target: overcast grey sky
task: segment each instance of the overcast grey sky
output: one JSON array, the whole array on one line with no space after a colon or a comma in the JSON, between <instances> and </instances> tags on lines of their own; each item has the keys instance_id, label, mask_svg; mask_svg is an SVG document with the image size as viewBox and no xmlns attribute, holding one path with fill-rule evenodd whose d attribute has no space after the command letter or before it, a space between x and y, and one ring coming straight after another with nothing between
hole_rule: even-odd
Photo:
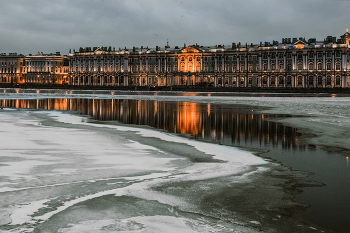
<instances>
[{"instance_id":1,"label":"overcast grey sky","mask_svg":"<svg viewBox=\"0 0 350 233\"><path fill-rule=\"evenodd\" d=\"M63 54L67 54L70 48L109 46L120 48L136 46L165 46L168 38L170 46L183 46L197 43L201 45L231 44L232 42L253 43L276 40L281 41L281 37L315 37L319 40L323 40L326 36L330 35L338 37L345 33L345 29L350 27L350 1L330 0L54 0L0 0L0 52L15 52L25 54L41 52L48 53L59 51Z\"/></svg>"}]
</instances>

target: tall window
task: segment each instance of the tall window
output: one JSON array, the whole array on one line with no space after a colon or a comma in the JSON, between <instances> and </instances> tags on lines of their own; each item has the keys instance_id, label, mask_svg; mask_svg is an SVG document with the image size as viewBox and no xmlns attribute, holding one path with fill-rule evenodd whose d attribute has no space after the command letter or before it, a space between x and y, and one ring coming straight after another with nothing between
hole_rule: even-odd
<instances>
[{"instance_id":1,"label":"tall window","mask_svg":"<svg viewBox=\"0 0 350 233\"><path fill-rule=\"evenodd\" d=\"M317 82L319 86L320 86L324 85L321 83L323 83L322 76L318 76L318 78Z\"/></svg>"},{"instance_id":2,"label":"tall window","mask_svg":"<svg viewBox=\"0 0 350 233\"><path fill-rule=\"evenodd\" d=\"M302 78L300 75L297 80L297 82L298 86L302 86Z\"/></svg>"},{"instance_id":3,"label":"tall window","mask_svg":"<svg viewBox=\"0 0 350 233\"><path fill-rule=\"evenodd\" d=\"M327 70L331 70L331 63L329 62L327 62L326 67Z\"/></svg>"},{"instance_id":4,"label":"tall window","mask_svg":"<svg viewBox=\"0 0 350 233\"><path fill-rule=\"evenodd\" d=\"M340 62L337 62L335 66L336 68L336 70L340 70Z\"/></svg>"},{"instance_id":5,"label":"tall window","mask_svg":"<svg viewBox=\"0 0 350 233\"><path fill-rule=\"evenodd\" d=\"M314 64L315 63L311 62L309 64L309 70L313 70L314 68Z\"/></svg>"},{"instance_id":6,"label":"tall window","mask_svg":"<svg viewBox=\"0 0 350 233\"><path fill-rule=\"evenodd\" d=\"M276 70L276 64L274 63L271 64L271 69L272 71Z\"/></svg>"},{"instance_id":7,"label":"tall window","mask_svg":"<svg viewBox=\"0 0 350 233\"><path fill-rule=\"evenodd\" d=\"M336 76L335 81L336 81L336 85L339 86L340 84L340 76Z\"/></svg>"},{"instance_id":8,"label":"tall window","mask_svg":"<svg viewBox=\"0 0 350 233\"><path fill-rule=\"evenodd\" d=\"M270 79L270 81L271 85L275 85L275 77L273 75Z\"/></svg>"},{"instance_id":9,"label":"tall window","mask_svg":"<svg viewBox=\"0 0 350 233\"><path fill-rule=\"evenodd\" d=\"M320 61L317 65L317 69L320 70L322 70L322 63Z\"/></svg>"},{"instance_id":10,"label":"tall window","mask_svg":"<svg viewBox=\"0 0 350 233\"><path fill-rule=\"evenodd\" d=\"M267 85L267 78L268 77L264 76L263 75L262 80L263 85Z\"/></svg>"},{"instance_id":11,"label":"tall window","mask_svg":"<svg viewBox=\"0 0 350 233\"><path fill-rule=\"evenodd\" d=\"M267 71L267 64L265 62L263 65L263 71Z\"/></svg>"},{"instance_id":12,"label":"tall window","mask_svg":"<svg viewBox=\"0 0 350 233\"><path fill-rule=\"evenodd\" d=\"M310 76L309 79L309 86L313 86L313 76Z\"/></svg>"},{"instance_id":13,"label":"tall window","mask_svg":"<svg viewBox=\"0 0 350 233\"><path fill-rule=\"evenodd\" d=\"M291 76L287 76L286 80L286 84L289 85L291 85L291 80L292 80Z\"/></svg>"},{"instance_id":14,"label":"tall window","mask_svg":"<svg viewBox=\"0 0 350 233\"><path fill-rule=\"evenodd\" d=\"M284 68L284 64L282 63L280 63L279 66L279 71L282 72L283 72Z\"/></svg>"},{"instance_id":15,"label":"tall window","mask_svg":"<svg viewBox=\"0 0 350 233\"><path fill-rule=\"evenodd\" d=\"M279 85L284 85L284 79L281 75L278 79L279 81Z\"/></svg>"},{"instance_id":16,"label":"tall window","mask_svg":"<svg viewBox=\"0 0 350 233\"><path fill-rule=\"evenodd\" d=\"M299 62L298 65L298 70L303 70L303 66L302 62Z\"/></svg>"}]
</instances>

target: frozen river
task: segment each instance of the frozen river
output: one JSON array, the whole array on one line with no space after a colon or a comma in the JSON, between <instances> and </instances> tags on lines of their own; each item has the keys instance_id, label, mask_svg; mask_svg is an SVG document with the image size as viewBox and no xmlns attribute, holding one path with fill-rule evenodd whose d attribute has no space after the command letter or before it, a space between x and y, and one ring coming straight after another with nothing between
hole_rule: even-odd
<instances>
[{"instance_id":1,"label":"frozen river","mask_svg":"<svg viewBox=\"0 0 350 233\"><path fill-rule=\"evenodd\" d=\"M219 96L151 93L146 95L109 92L38 91L4 90L0 97L0 133L0 232L243 232L318 232L325 231L346 232L349 226L349 185L348 148L340 145L347 140L349 98L345 96L339 97L258 96Z\"/></svg>"}]
</instances>

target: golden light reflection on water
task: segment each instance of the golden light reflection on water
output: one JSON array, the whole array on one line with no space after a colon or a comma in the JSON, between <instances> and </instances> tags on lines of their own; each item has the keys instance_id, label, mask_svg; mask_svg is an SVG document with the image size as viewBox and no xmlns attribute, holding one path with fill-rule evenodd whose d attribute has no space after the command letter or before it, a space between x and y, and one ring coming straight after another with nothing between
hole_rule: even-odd
<instances>
[{"instance_id":1,"label":"golden light reflection on water","mask_svg":"<svg viewBox=\"0 0 350 233\"><path fill-rule=\"evenodd\" d=\"M240 111L227 108L223 108L217 105L186 102L167 102L142 100L112 99L47 99L18 99L16 100L0 100L0 105L5 107L24 108L54 110L68 110L77 111L84 115L88 115L97 120L106 121L117 121L127 124L146 125L176 133L185 134L189 134L196 138L224 143L224 144L245 145L249 144L253 139L262 145L266 144L279 145L286 149L299 148L304 148L299 139L301 135L294 129L268 120L274 115L268 115L254 114L249 110Z\"/></svg>"},{"instance_id":2,"label":"golden light reflection on water","mask_svg":"<svg viewBox=\"0 0 350 233\"><path fill-rule=\"evenodd\" d=\"M193 103L185 102L183 103L178 103L178 113L177 128L177 132L179 132L182 134L186 134L197 135L199 131L199 127L201 123L200 121L199 110L200 105L197 103Z\"/></svg>"}]
</instances>

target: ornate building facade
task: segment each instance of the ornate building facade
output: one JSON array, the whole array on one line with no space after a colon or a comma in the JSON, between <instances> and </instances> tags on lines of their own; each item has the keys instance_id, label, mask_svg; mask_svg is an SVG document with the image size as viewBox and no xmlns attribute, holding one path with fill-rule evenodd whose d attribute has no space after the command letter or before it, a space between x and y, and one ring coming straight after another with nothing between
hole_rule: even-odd
<instances>
[{"instance_id":1,"label":"ornate building facade","mask_svg":"<svg viewBox=\"0 0 350 233\"><path fill-rule=\"evenodd\" d=\"M55 54L44 54L30 55L25 57L25 61L24 74L26 83L47 84L68 84L68 61L66 56L61 56L59 52Z\"/></svg>"},{"instance_id":2,"label":"ornate building facade","mask_svg":"<svg viewBox=\"0 0 350 233\"><path fill-rule=\"evenodd\" d=\"M293 88L345 88L350 87L350 36L348 31L339 38L329 36L320 42L313 38L309 39L301 38L283 38L281 42L276 41L257 44L241 44L206 46L195 45L171 48L168 44L163 48L157 47L153 49L146 47L127 49L127 48L115 50L110 47L93 48L89 47L81 48L77 51L69 52L69 56L61 56L59 52L55 54L41 54L25 56L14 53L8 55L0 53L0 83L26 84L53 84L60 85L65 84L83 86L204 86L227 87L270 87Z\"/></svg>"},{"instance_id":3,"label":"ornate building facade","mask_svg":"<svg viewBox=\"0 0 350 233\"><path fill-rule=\"evenodd\" d=\"M21 54L19 55L16 53L11 53L7 55L8 54L1 53L0 56L0 66L1 64L0 73L0 83L23 83L25 82L23 73L24 61L25 56Z\"/></svg>"},{"instance_id":4,"label":"ornate building facade","mask_svg":"<svg viewBox=\"0 0 350 233\"><path fill-rule=\"evenodd\" d=\"M66 56L61 56L59 52L55 54L45 54L39 53L36 55L32 55L26 56L22 55L18 55L15 53L3 54L5 53L0 54L0 83L15 84L33 83L38 84L68 84L68 61Z\"/></svg>"},{"instance_id":5,"label":"ornate building facade","mask_svg":"<svg viewBox=\"0 0 350 233\"><path fill-rule=\"evenodd\" d=\"M159 47L152 49L142 47L138 48L113 50L106 47L92 49L88 47L69 54L69 85L129 86L172 86L176 85L197 86L203 85L233 87L271 87L320 88L341 88L350 87L350 37L348 31L338 39L330 36L322 41L317 41L313 38L306 40L302 38L283 38L281 43L276 41L257 44L244 45L233 43L229 46L219 45L210 47L197 45L170 48L167 44L163 50Z\"/></svg>"}]
</instances>

